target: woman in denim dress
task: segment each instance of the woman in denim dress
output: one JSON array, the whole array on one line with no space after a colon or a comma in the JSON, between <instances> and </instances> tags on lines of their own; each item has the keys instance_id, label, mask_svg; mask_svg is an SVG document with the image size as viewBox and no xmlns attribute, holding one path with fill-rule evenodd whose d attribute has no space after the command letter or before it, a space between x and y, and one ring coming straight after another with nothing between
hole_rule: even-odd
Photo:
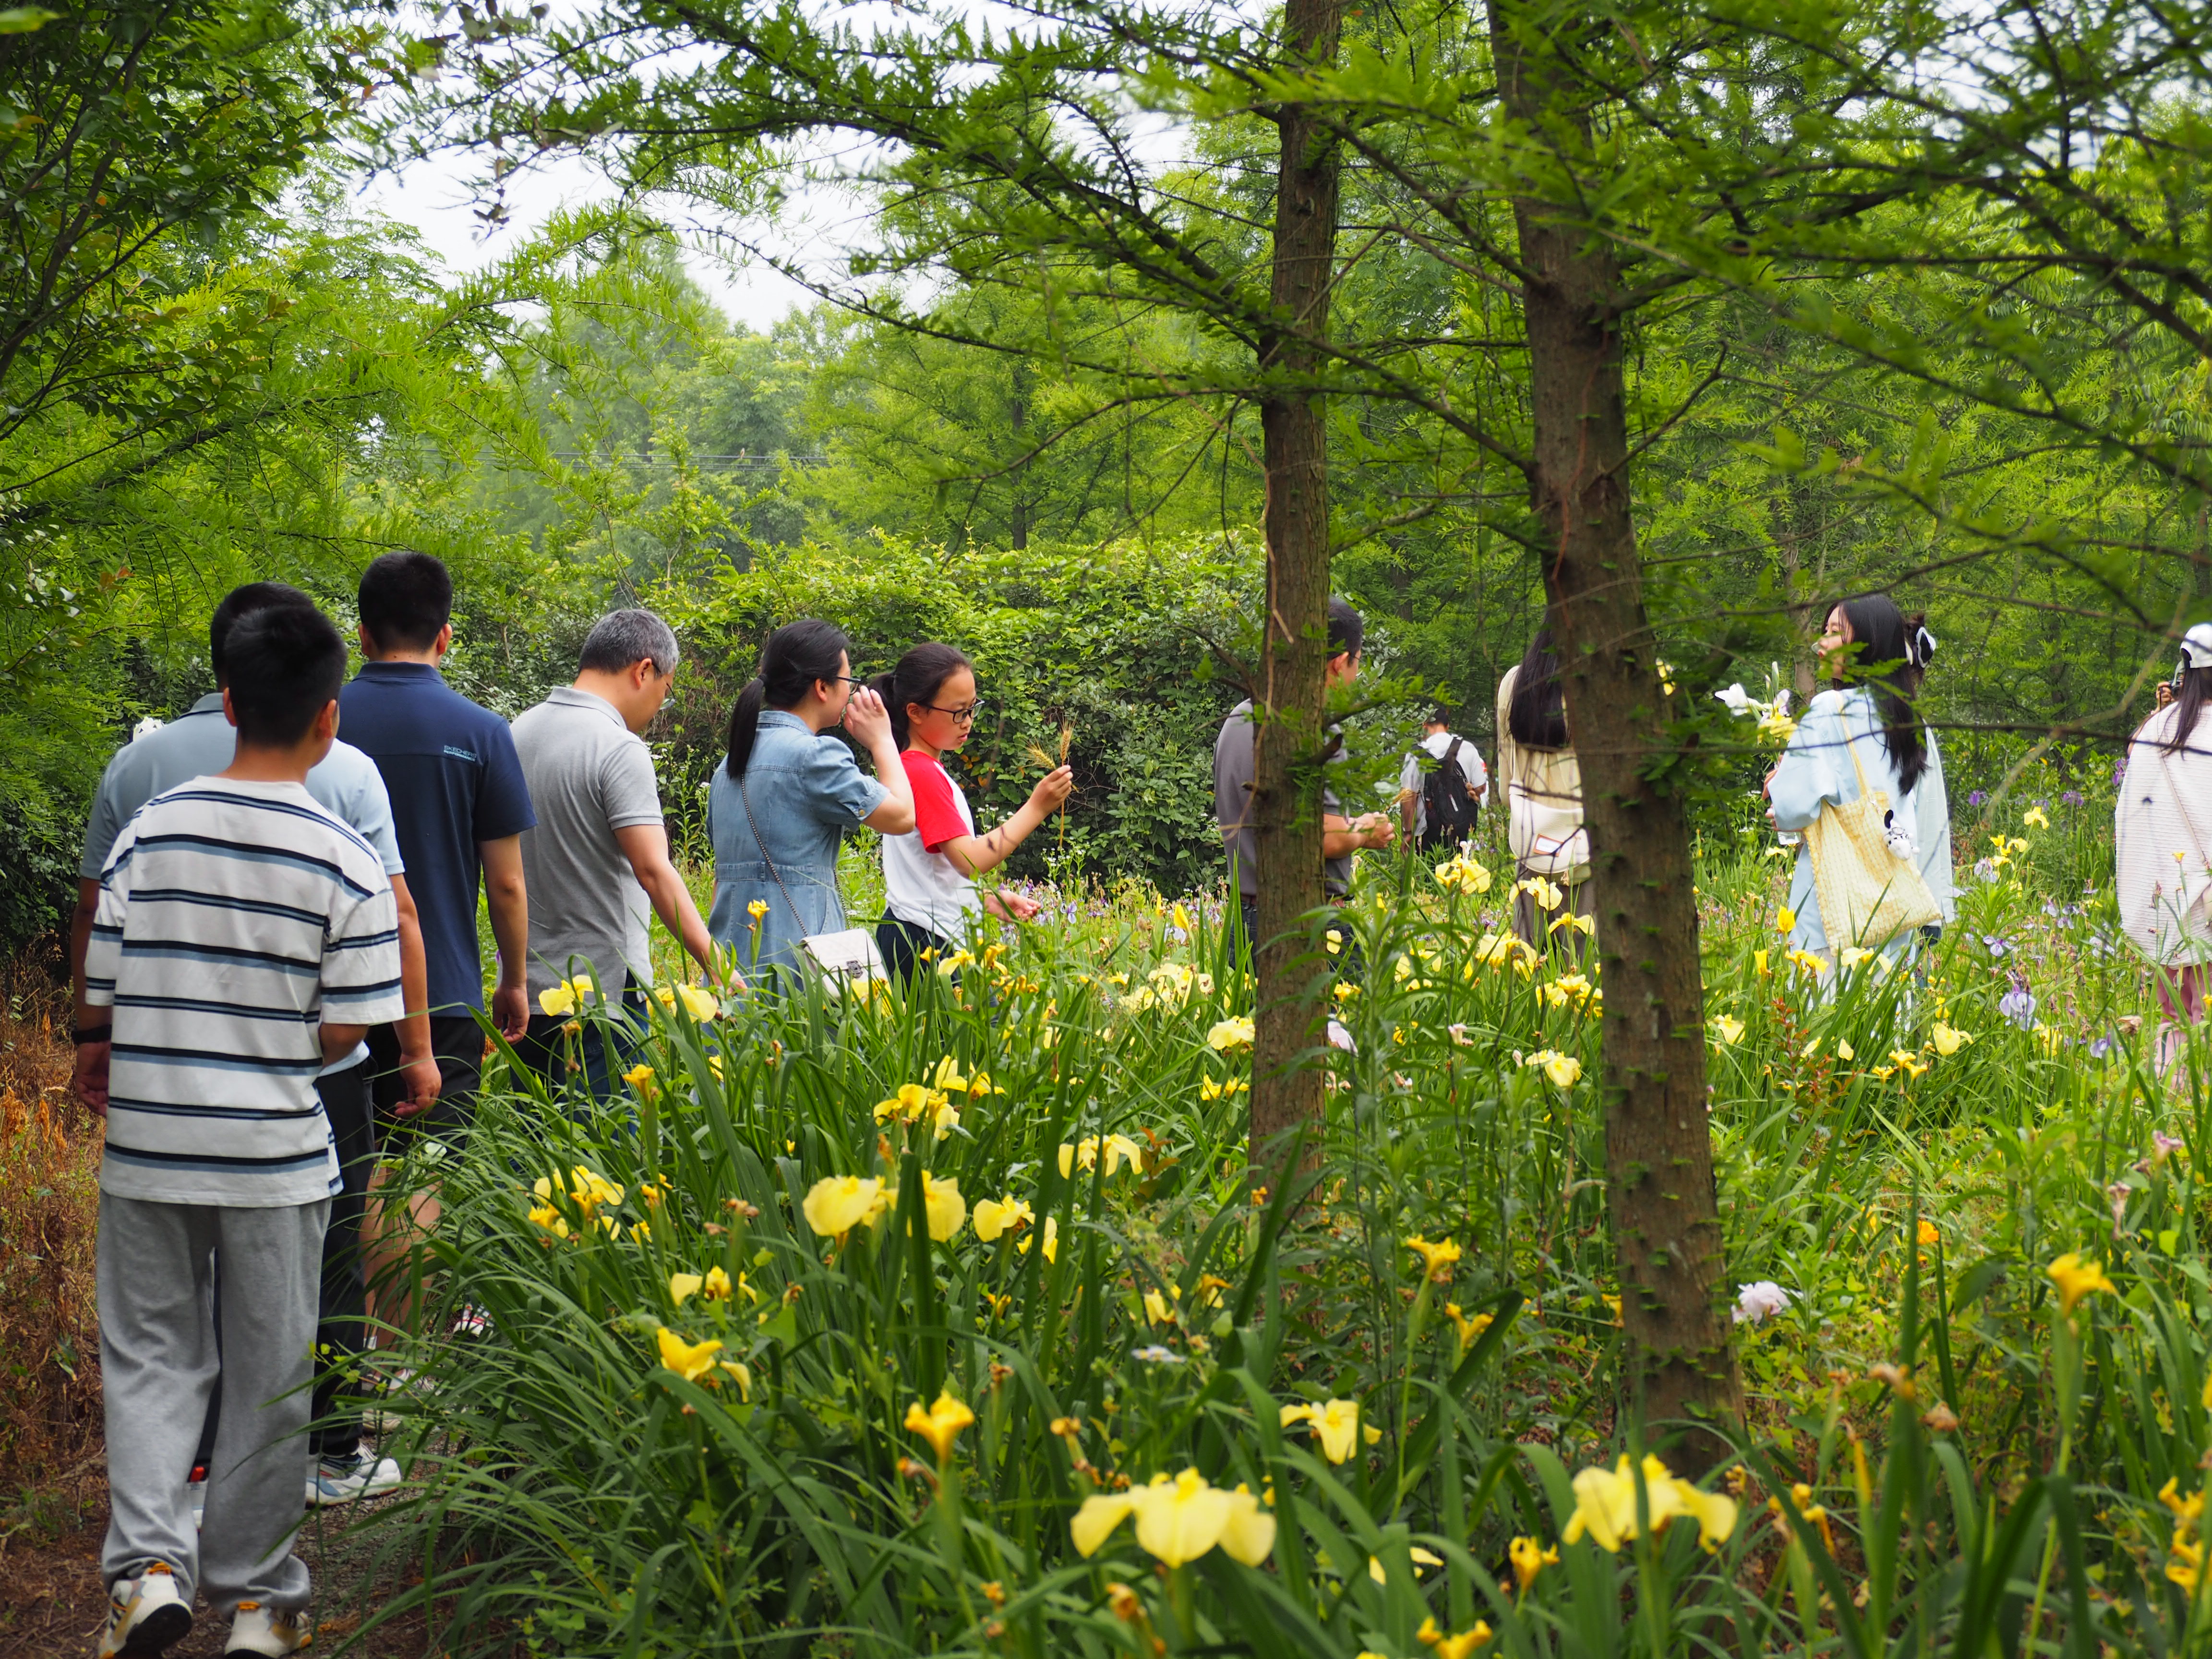
<instances>
[{"instance_id":1,"label":"woman in denim dress","mask_svg":"<svg viewBox=\"0 0 2212 1659\"><path fill-rule=\"evenodd\" d=\"M849 642L842 630L822 620L802 619L777 630L768 641L758 676L744 688L732 718L726 760L710 781L708 822L715 862L715 890L708 930L750 977L757 967L799 970L802 938L848 927L837 880L837 856L844 832L863 823L886 835L905 834L915 823L911 791L882 699L850 675ZM846 743L829 732L841 723L874 759L877 778L862 774Z\"/></svg>"}]
</instances>

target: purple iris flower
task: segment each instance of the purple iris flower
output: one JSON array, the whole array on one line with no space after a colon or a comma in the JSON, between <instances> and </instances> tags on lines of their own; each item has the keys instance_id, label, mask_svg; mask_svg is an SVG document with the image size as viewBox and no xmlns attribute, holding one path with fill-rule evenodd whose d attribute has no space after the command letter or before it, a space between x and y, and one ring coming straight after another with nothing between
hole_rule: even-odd
<instances>
[{"instance_id":1,"label":"purple iris flower","mask_svg":"<svg viewBox=\"0 0 2212 1659\"><path fill-rule=\"evenodd\" d=\"M1986 792L1978 789L1970 793L1967 803L1972 807L1978 807L1985 804L1988 799Z\"/></svg>"},{"instance_id":2,"label":"purple iris flower","mask_svg":"<svg viewBox=\"0 0 2212 1659\"><path fill-rule=\"evenodd\" d=\"M2012 988L1998 1002L1997 1012L2021 1030L2027 1030L2033 1028L2037 1005L2024 976L2014 974Z\"/></svg>"},{"instance_id":3,"label":"purple iris flower","mask_svg":"<svg viewBox=\"0 0 2212 1659\"><path fill-rule=\"evenodd\" d=\"M2001 958L2007 955L2011 948L2006 940L1997 936L1983 936L1982 942L1993 957Z\"/></svg>"},{"instance_id":4,"label":"purple iris flower","mask_svg":"<svg viewBox=\"0 0 2212 1659\"><path fill-rule=\"evenodd\" d=\"M2088 1052L2091 1057L2099 1060L2106 1059L2113 1050L2117 1045L2116 1038L2108 1035L2092 1040L2088 1045Z\"/></svg>"},{"instance_id":5,"label":"purple iris flower","mask_svg":"<svg viewBox=\"0 0 2212 1659\"><path fill-rule=\"evenodd\" d=\"M2070 790L2062 793L2060 799L2061 805L2070 807L2079 807L2084 805L2084 797L2080 792Z\"/></svg>"}]
</instances>

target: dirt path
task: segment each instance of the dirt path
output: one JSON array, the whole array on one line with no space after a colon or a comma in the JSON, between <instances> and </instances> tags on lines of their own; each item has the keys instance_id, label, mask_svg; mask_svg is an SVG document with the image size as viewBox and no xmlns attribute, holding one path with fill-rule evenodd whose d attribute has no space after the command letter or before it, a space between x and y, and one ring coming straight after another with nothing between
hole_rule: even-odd
<instances>
[{"instance_id":1,"label":"dirt path","mask_svg":"<svg viewBox=\"0 0 2212 1659\"><path fill-rule=\"evenodd\" d=\"M90 1659L106 1608L97 1559L106 1522L104 1490L87 1492L73 1527L34 1542L22 1531L0 1542L0 1659ZM312 1652L324 1656L340 1648L382 1598L399 1587L397 1575L372 1578L372 1549L357 1526L375 1506L372 1502L312 1515L299 1547L316 1580L317 1638ZM419 1613L378 1629L362 1645L343 1649L365 1659L426 1659L425 1625ZM175 1659L221 1656L228 1623L214 1616L203 1601L196 1609L195 1626L186 1640L168 1650Z\"/></svg>"}]
</instances>

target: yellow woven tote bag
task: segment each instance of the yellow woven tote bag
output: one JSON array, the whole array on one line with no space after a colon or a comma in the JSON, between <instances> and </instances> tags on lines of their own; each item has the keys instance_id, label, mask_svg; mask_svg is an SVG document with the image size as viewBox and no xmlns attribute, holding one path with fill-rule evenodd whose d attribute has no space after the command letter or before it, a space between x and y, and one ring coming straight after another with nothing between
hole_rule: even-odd
<instances>
[{"instance_id":1,"label":"yellow woven tote bag","mask_svg":"<svg viewBox=\"0 0 2212 1659\"><path fill-rule=\"evenodd\" d=\"M1846 748L1850 751L1860 791L1855 801L1826 805L1818 818L1803 830L1823 927L1832 951L1850 945L1875 950L1902 933L1937 921L1941 912L1914 860L1893 850L1886 837L1888 795L1870 790L1854 744L1847 732Z\"/></svg>"}]
</instances>

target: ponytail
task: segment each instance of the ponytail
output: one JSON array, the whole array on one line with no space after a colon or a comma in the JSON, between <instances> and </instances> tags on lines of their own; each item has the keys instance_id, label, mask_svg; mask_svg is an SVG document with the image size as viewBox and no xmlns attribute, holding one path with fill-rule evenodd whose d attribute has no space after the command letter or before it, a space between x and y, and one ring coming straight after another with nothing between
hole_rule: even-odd
<instances>
[{"instance_id":1,"label":"ponytail","mask_svg":"<svg viewBox=\"0 0 2212 1659\"><path fill-rule=\"evenodd\" d=\"M847 672L850 646L846 634L830 623L811 618L793 622L771 634L763 650L759 674L743 688L732 714L726 766L732 781L743 780L757 739L759 720L765 708L787 710L796 706L817 682L836 680Z\"/></svg>"},{"instance_id":2,"label":"ponytail","mask_svg":"<svg viewBox=\"0 0 2212 1659\"><path fill-rule=\"evenodd\" d=\"M732 780L743 780L757 734L758 720L765 702L764 682L757 676L744 686L732 713L728 733L726 768Z\"/></svg>"},{"instance_id":3,"label":"ponytail","mask_svg":"<svg viewBox=\"0 0 2212 1659\"><path fill-rule=\"evenodd\" d=\"M910 721L907 710L909 704L932 706L945 683L955 671L974 667L969 659L956 647L934 641L913 646L899 660L893 672L878 676L872 684L885 702L896 745L902 750L909 742Z\"/></svg>"}]
</instances>

